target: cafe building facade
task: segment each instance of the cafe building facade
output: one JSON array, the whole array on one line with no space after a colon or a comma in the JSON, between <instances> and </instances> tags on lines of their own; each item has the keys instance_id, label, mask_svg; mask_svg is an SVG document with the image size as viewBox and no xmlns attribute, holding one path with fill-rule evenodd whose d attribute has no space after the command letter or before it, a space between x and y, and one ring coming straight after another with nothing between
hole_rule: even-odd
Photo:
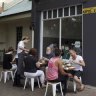
<instances>
[{"instance_id":1,"label":"cafe building facade","mask_svg":"<svg viewBox=\"0 0 96 96\"><path fill-rule=\"evenodd\" d=\"M33 0L32 3L32 24L34 31L34 47L38 49L38 53L40 57L44 56L45 54L46 47L51 44L57 44L57 46L61 49L65 44L70 45L74 44L75 41L80 41L81 46L82 50L82 54L86 64L86 66L84 69L84 73L82 78L84 83L89 85L96 86L96 76L94 75L96 72L96 58L95 60L96 55L95 51L96 51L95 39L96 37L95 33L96 29L96 0Z\"/></svg>"}]
</instances>

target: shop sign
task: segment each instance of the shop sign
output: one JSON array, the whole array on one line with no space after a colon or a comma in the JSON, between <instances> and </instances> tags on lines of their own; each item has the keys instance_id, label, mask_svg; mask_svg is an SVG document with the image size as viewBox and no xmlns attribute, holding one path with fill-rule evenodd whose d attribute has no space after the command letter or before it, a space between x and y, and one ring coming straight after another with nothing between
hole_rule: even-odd
<instances>
[{"instance_id":1,"label":"shop sign","mask_svg":"<svg viewBox=\"0 0 96 96\"><path fill-rule=\"evenodd\" d=\"M83 14L91 14L96 13L96 7L92 7L88 8L83 8Z\"/></svg>"}]
</instances>

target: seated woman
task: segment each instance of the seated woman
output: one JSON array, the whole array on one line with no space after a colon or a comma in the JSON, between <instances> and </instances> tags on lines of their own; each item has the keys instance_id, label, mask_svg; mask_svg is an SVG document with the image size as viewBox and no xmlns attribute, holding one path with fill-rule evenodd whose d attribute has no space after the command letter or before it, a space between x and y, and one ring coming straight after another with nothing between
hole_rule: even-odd
<instances>
[{"instance_id":1,"label":"seated woman","mask_svg":"<svg viewBox=\"0 0 96 96\"><path fill-rule=\"evenodd\" d=\"M16 66L12 64L13 56L14 49L11 47L10 46L5 54L4 52L3 63L3 69L9 69L7 70L13 69L14 66L15 66L14 70L18 67Z\"/></svg>"},{"instance_id":2,"label":"seated woman","mask_svg":"<svg viewBox=\"0 0 96 96\"><path fill-rule=\"evenodd\" d=\"M70 77L73 76L69 73L66 73L63 68L62 65L62 60L60 58L61 54L61 50L57 49L54 50L55 54L55 57L53 57L49 60L48 65L48 67L46 73L48 81L53 82L60 82L61 81L63 85L64 83L64 95L66 92L66 88L67 84L66 86L67 82L67 77L70 76ZM59 72L60 72L60 73L59 74ZM59 75L60 74L62 75Z\"/></svg>"},{"instance_id":3,"label":"seated woman","mask_svg":"<svg viewBox=\"0 0 96 96\"><path fill-rule=\"evenodd\" d=\"M31 48L29 51L28 55L26 56L24 60L25 66L25 70L24 74L25 76L34 77L32 76L36 77L39 76L40 77L40 81L42 85L42 87L46 86L44 84L45 79L44 81L45 78L44 73L42 70L38 70L39 66L40 68L40 63L38 61L36 57L36 53L37 53L35 48Z\"/></svg>"},{"instance_id":4,"label":"seated woman","mask_svg":"<svg viewBox=\"0 0 96 96\"><path fill-rule=\"evenodd\" d=\"M71 71L71 73L74 77L74 79L80 86L81 87L80 90L83 90L84 88L84 86L81 81L80 78L83 72L83 70L82 66L85 66L85 63L82 57L83 56L77 55L76 50L75 48L69 50L71 56L69 60L69 61L72 65L73 67L74 65L75 69Z\"/></svg>"}]
</instances>

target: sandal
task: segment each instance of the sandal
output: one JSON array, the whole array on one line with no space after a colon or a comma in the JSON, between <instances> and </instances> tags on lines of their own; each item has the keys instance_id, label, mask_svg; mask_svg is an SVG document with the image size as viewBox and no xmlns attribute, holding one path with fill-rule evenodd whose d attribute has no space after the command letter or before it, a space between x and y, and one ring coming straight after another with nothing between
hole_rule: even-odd
<instances>
[{"instance_id":1,"label":"sandal","mask_svg":"<svg viewBox=\"0 0 96 96\"><path fill-rule=\"evenodd\" d=\"M82 85L79 91L82 91L86 88L84 87L86 86Z\"/></svg>"}]
</instances>

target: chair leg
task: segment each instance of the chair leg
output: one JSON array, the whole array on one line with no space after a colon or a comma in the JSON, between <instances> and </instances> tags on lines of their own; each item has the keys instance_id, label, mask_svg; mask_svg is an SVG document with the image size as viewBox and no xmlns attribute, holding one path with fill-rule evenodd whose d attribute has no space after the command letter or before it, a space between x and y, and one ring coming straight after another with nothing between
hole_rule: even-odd
<instances>
[{"instance_id":1,"label":"chair leg","mask_svg":"<svg viewBox=\"0 0 96 96\"><path fill-rule=\"evenodd\" d=\"M9 80L10 78L10 72L7 72L7 76L6 80Z\"/></svg>"},{"instance_id":2,"label":"chair leg","mask_svg":"<svg viewBox=\"0 0 96 96\"><path fill-rule=\"evenodd\" d=\"M69 78L67 81L67 90L69 86Z\"/></svg>"},{"instance_id":3,"label":"chair leg","mask_svg":"<svg viewBox=\"0 0 96 96\"><path fill-rule=\"evenodd\" d=\"M60 88L62 96L63 96L63 94L61 82L60 83Z\"/></svg>"},{"instance_id":4,"label":"chair leg","mask_svg":"<svg viewBox=\"0 0 96 96\"><path fill-rule=\"evenodd\" d=\"M74 81L73 80L74 92L76 92L76 82Z\"/></svg>"},{"instance_id":5,"label":"chair leg","mask_svg":"<svg viewBox=\"0 0 96 96\"><path fill-rule=\"evenodd\" d=\"M27 82L28 78L26 76L25 80L24 89L25 89Z\"/></svg>"},{"instance_id":6,"label":"chair leg","mask_svg":"<svg viewBox=\"0 0 96 96\"><path fill-rule=\"evenodd\" d=\"M6 83L7 76L7 72L5 70L4 75L4 83Z\"/></svg>"},{"instance_id":7,"label":"chair leg","mask_svg":"<svg viewBox=\"0 0 96 96\"><path fill-rule=\"evenodd\" d=\"M1 82L3 74L3 70L1 73L0 82Z\"/></svg>"},{"instance_id":8,"label":"chair leg","mask_svg":"<svg viewBox=\"0 0 96 96\"><path fill-rule=\"evenodd\" d=\"M17 71L17 68L14 72L14 78Z\"/></svg>"},{"instance_id":9,"label":"chair leg","mask_svg":"<svg viewBox=\"0 0 96 96\"><path fill-rule=\"evenodd\" d=\"M31 88L33 92L34 90L34 78L31 78Z\"/></svg>"},{"instance_id":10,"label":"chair leg","mask_svg":"<svg viewBox=\"0 0 96 96\"><path fill-rule=\"evenodd\" d=\"M13 71L9 72L11 73L11 77L13 82L14 82L14 78Z\"/></svg>"},{"instance_id":11,"label":"chair leg","mask_svg":"<svg viewBox=\"0 0 96 96\"><path fill-rule=\"evenodd\" d=\"M37 76L37 80L39 88L40 88L39 76L38 78Z\"/></svg>"},{"instance_id":12,"label":"chair leg","mask_svg":"<svg viewBox=\"0 0 96 96\"><path fill-rule=\"evenodd\" d=\"M44 96L48 95L47 94L48 88L48 84L47 82L46 89Z\"/></svg>"},{"instance_id":13,"label":"chair leg","mask_svg":"<svg viewBox=\"0 0 96 96\"><path fill-rule=\"evenodd\" d=\"M53 92L53 96L56 96L56 84L53 84L52 87Z\"/></svg>"}]
</instances>

